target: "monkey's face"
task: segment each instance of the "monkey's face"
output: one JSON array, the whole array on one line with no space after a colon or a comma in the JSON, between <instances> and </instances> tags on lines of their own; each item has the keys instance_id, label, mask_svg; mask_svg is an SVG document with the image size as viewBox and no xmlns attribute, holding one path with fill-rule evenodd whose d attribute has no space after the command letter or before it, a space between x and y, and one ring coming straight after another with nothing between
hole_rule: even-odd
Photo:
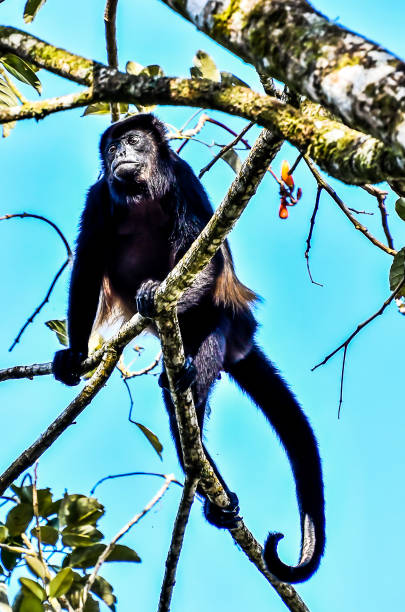
<instances>
[{"instance_id":1,"label":"monkey's face","mask_svg":"<svg viewBox=\"0 0 405 612\"><path fill-rule=\"evenodd\" d=\"M157 150L156 144L151 134L143 130L132 129L128 131L116 138L107 141L104 153L104 158L108 174L110 181L120 183L129 187L137 184L148 183L153 166L156 162Z\"/></svg>"}]
</instances>

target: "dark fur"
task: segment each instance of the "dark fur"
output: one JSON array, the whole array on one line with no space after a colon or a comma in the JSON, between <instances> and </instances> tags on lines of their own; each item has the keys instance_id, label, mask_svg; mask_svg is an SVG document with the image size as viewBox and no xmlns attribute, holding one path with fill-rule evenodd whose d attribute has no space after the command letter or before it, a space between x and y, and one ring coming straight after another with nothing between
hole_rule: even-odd
<instances>
[{"instance_id":1,"label":"dark fur","mask_svg":"<svg viewBox=\"0 0 405 612\"><path fill-rule=\"evenodd\" d=\"M90 188L82 217L70 289L68 316L70 348L57 354L54 361L55 377L68 384L78 384L80 359L87 354L88 339L98 310L98 322L114 314L133 315L136 311L135 295L142 293L142 286L147 280L162 281L198 236L213 213L204 189L187 163L180 159L168 146L163 125L154 116L140 114L110 126L101 138L100 149L104 173L100 180ZM287 453L294 473L302 527L301 557L298 566L287 566L277 557L276 546L281 534L270 534L264 550L264 558L270 571L281 580L291 582L306 581L318 567L324 548L324 504L321 465L315 438L308 421L290 390L254 342L256 323L250 307L256 296L236 278L229 246L225 244L184 294L178 306L179 321L186 355L192 358L197 375L192 387L199 423L202 430L209 393L221 371L227 371L258 406L276 431ZM206 518L217 525L232 526L237 518L237 498L227 488L210 456L205 451L226 491L231 494L230 523L221 522L211 504L205 503ZM173 406L169 392L164 389L164 399L180 461L182 457Z\"/></svg>"}]
</instances>

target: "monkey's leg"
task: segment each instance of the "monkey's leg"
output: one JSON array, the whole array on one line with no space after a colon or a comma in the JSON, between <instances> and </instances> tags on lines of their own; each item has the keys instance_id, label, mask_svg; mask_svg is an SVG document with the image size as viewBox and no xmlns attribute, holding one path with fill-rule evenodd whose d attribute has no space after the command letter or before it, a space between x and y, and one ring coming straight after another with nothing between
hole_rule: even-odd
<instances>
[{"instance_id":1,"label":"monkey's leg","mask_svg":"<svg viewBox=\"0 0 405 612\"><path fill-rule=\"evenodd\" d=\"M192 388L200 431L202 432L209 393L222 368L225 344L225 340L221 331L217 330L205 338L199 347L197 352L194 356L193 363L196 370L196 378ZM239 520L239 502L236 494L229 490L214 461L202 441L203 449L208 460L212 466L217 477L230 499L230 503L226 508L222 508L205 499L204 506L204 513L207 521L220 528L231 528L236 527ZM180 463L184 470L184 465L177 423L173 404L168 390L164 387L163 392L164 400L169 417L170 425ZM199 486L196 491L204 497L203 492ZM184 343L187 353L187 333Z\"/></svg>"}]
</instances>

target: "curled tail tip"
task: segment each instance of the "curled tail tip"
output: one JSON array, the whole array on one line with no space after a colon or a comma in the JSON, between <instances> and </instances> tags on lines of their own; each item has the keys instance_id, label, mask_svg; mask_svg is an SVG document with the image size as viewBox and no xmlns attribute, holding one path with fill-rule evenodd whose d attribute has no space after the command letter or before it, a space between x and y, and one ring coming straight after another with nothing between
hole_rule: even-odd
<instances>
[{"instance_id":1,"label":"curled tail tip","mask_svg":"<svg viewBox=\"0 0 405 612\"><path fill-rule=\"evenodd\" d=\"M278 542L285 536L283 534L270 532L264 546L263 557L268 570L272 574L279 580L283 582L292 583L304 582L310 578L317 569L319 565L322 553L318 554L314 552L309 560L300 563L296 566L289 566L281 561L277 553Z\"/></svg>"}]
</instances>

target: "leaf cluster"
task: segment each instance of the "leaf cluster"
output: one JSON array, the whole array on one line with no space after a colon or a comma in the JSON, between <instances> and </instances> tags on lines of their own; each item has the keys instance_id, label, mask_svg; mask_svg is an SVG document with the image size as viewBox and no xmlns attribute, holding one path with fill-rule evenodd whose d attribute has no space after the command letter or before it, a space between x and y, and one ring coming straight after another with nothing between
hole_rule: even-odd
<instances>
[{"instance_id":1,"label":"leaf cluster","mask_svg":"<svg viewBox=\"0 0 405 612\"><path fill-rule=\"evenodd\" d=\"M79 494L65 494L62 498L54 500L50 488L34 490L33 485L25 486L12 485L11 489L14 494L13 498L7 498L7 503L14 502L14 506L8 511L0 525L0 575L3 580L10 579L15 569L25 568L33 578L24 576L19 578L20 587L12 606L13 612L40 612L54 608L53 604L58 603L57 609L68 609L68 604L75 609L80 605L88 576L87 571L92 569L105 549L104 536L97 526L99 519L104 515L104 506L95 498ZM101 576L97 576L90 590L111 610L115 611L116 598L114 594L112 585ZM107 558L107 562L118 561L141 562L139 555L130 547L116 544ZM100 609L98 601L89 595L84 608L85 612L98 612Z\"/></svg>"}]
</instances>

